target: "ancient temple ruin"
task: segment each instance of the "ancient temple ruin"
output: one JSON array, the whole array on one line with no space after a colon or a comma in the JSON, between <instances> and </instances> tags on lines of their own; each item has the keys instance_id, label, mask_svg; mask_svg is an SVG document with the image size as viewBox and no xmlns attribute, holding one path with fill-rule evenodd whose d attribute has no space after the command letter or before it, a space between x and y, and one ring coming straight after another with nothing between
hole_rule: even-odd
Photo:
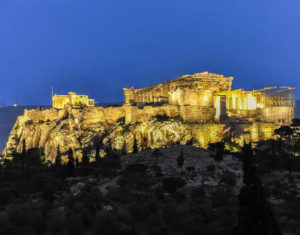
<instances>
[{"instance_id":1,"label":"ancient temple ruin","mask_svg":"<svg viewBox=\"0 0 300 235\"><path fill-rule=\"evenodd\" d=\"M294 117L295 107L295 98L294 94L295 88L289 87L270 87L259 90L247 91L243 89L231 90L233 77L226 77L222 75L206 72L189 75L185 75L173 80L169 80L165 83L156 84L150 87L135 89L134 87L124 88L125 101L125 105L141 107L149 105L167 105L177 107L182 117L188 121L194 121L205 122L213 120L218 121L223 117L229 117L246 118L255 121L264 121L285 124L289 124Z\"/></svg>"},{"instance_id":2,"label":"ancient temple ruin","mask_svg":"<svg viewBox=\"0 0 300 235\"><path fill-rule=\"evenodd\" d=\"M81 95L77 94L74 92L68 92L68 94L66 95L60 95L54 94L56 95L52 96L52 104L53 108L61 109L65 107L65 105L69 104L70 106L74 108L91 107L95 105L95 103L94 99L88 99L90 98L86 95Z\"/></svg>"},{"instance_id":3,"label":"ancient temple ruin","mask_svg":"<svg viewBox=\"0 0 300 235\"><path fill-rule=\"evenodd\" d=\"M43 148L48 159L54 162L59 145L61 152L67 152L70 147L74 150L74 156L81 156L81 149L88 146L96 137L105 136L105 143L111 143L113 148L123 152L125 146L127 152L132 152L135 140L140 149L147 148L156 148L181 144L192 143L196 146L207 148L210 143L222 141L225 135L230 134L232 141L242 146L245 143L256 143L261 140L267 140L275 137L274 130L283 125L290 124L294 117L295 105L295 88L289 87L269 87L259 90L247 91L242 89L232 90L233 77L226 77L222 75L205 72L192 75L186 75L163 83L140 89L130 88L124 88L125 100L124 105L106 107L94 106L94 100L85 95L81 95L71 92L66 95L53 95L53 108L42 110L25 110L23 115L18 118L12 130L4 152L4 156L10 156L16 152L22 153L24 139L28 149L36 147Z\"/></svg>"}]
</instances>

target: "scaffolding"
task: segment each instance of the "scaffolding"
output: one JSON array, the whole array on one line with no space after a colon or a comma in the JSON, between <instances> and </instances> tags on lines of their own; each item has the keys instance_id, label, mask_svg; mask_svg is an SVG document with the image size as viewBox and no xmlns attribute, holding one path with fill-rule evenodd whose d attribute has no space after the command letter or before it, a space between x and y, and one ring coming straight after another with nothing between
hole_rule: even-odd
<instances>
[{"instance_id":1,"label":"scaffolding","mask_svg":"<svg viewBox=\"0 0 300 235\"><path fill-rule=\"evenodd\" d=\"M267 87L256 91L263 93L265 96L265 107L294 107L294 109L296 105L295 92L295 88L291 87Z\"/></svg>"}]
</instances>

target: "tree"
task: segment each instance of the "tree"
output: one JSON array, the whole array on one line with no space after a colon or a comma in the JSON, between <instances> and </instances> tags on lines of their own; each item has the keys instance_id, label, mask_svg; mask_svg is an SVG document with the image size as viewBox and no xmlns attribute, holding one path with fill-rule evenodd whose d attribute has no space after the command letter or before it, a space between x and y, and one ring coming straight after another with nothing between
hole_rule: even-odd
<instances>
[{"instance_id":1,"label":"tree","mask_svg":"<svg viewBox=\"0 0 300 235\"><path fill-rule=\"evenodd\" d=\"M26 144L25 139L23 139L23 143L21 157L20 155L21 159L21 163L22 175L24 178L25 173L25 169L26 153Z\"/></svg>"},{"instance_id":2,"label":"tree","mask_svg":"<svg viewBox=\"0 0 300 235\"><path fill-rule=\"evenodd\" d=\"M90 160L88 155L88 151L87 148L84 148L82 151L81 169L81 174L84 175L88 175L90 172Z\"/></svg>"},{"instance_id":3,"label":"tree","mask_svg":"<svg viewBox=\"0 0 300 235\"><path fill-rule=\"evenodd\" d=\"M296 118L292 119L292 126L299 127L300 127L300 118Z\"/></svg>"},{"instance_id":4,"label":"tree","mask_svg":"<svg viewBox=\"0 0 300 235\"><path fill-rule=\"evenodd\" d=\"M120 154L124 155L128 152L127 151L126 141L124 141L122 149L122 153Z\"/></svg>"},{"instance_id":5,"label":"tree","mask_svg":"<svg viewBox=\"0 0 300 235\"><path fill-rule=\"evenodd\" d=\"M280 136L281 139L285 141L288 140L286 141L290 140L294 132L294 130L289 126L281 126L281 127L275 130L274 132L275 134Z\"/></svg>"},{"instance_id":6,"label":"tree","mask_svg":"<svg viewBox=\"0 0 300 235\"><path fill-rule=\"evenodd\" d=\"M71 148L69 148L68 153L68 161L66 166L67 170L67 174L69 175L73 175L74 173L75 168L74 163L73 152Z\"/></svg>"},{"instance_id":7,"label":"tree","mask_svg":"<svg viewBox=\"0 0 300 235\"><path fill-rule=\"evenodd\" d=\"M239 206L238 215L239 221L238 225L235 229L234 234L238 235L240 234L251 235L255 235L259 234L263 235L279 235L281 234L276 220L264 193L262 183L256 172L256 169L253 163L253 157L250 143L249 145L245 144L241 156L243 162L244 180L244 185L241 190L238 197L239 201Z\"/></svg>"},{"instance_id":8,"label":"tree","mask_svg":"<svg viewBox=\"0 0 300 235\"><path fill-rule=\"evenodd\" d=\"M88 152L86 148L83 148L82 151L82 158L81 163L82 167L86 167L88 166L90 161L89 162Z\"/></svg>"},{"instance_id":9,"label":"tree","mask_svg":"<svg viewBox=\"0 0 300 235\"><path fill-rule=\"evenodd\" d=\"M99 165L101 159L100 158L100 150L102 146L103 148L102 140L103 142L103 136L99 137L101 136L98 135L94 136L92 140L94 148L95 148L95 157L96 165Z\"/></svg>"},{"instance_id":10,"label":"tree","mask_svg":"<svg viewBox=\"0 0 300 235\"><path fill-rule=\"evenodd\" d=\"M184 155L182 151L179 156L178 156L176 160L177 160L177 165L180 169L183 165L184 163Z\"/></svg>"},{"instance_id":11,"label":"tree","mask_svg":"<svg viewBox=\"0 0 300 235\"><path fill-rule=\"evenodd\" d=\"M147 149L147 141L148 143L147 138L146 136L141 136L141 145L142 151L143 151Z\"/></svg>"},{"instance_id":12,"label":"tree","mask_svg":"<svg viewBox=\"0 0 300 235\"><path fill-rule=\"evenodd\" d=\"M134 137L133 149L133 153L138 153L138 147L136 137Z\"/></svg>"},{"instance_id":13,"label":"tree","mask_svg":"<svg viewBox=\"0 0 300 235\"><path fill-rule=\"evenodd\" d=\"M60 168L62 164L61 156L60 147L58 144L57 151L55 162L55 166L56 168Z\"/></svg>"},{"instance_id":14,"label":"tree","mask_svg":"<svg viewBox=\"0 0 300 235\"><path fill-rule=\"evenodd\" d=\"M27 174L27 178L29 178L32 170L34 171L35 170L40 171L42 166L41 149L36 147L37 148L30 148L26 153L26 162L25 160Z\"/></svg>"},{"instance_id":15,"label":"tree","mask_svg":"<svg viewBox=\"0 0 300 235\"><path fill-rule=\"evenodd\" d=\"M169 192L173 192L177 190L178 188L183 187L186 183L184 179L177 177L167 177L169 178L164 178L162 182L163 184L164 189Z\"/></svg>"},{"instance_id":16,"label":"tree","mask_svg":"<svg viewBox=\"0 0 300 235\"><path fill-rule=\"evenodd\" d=\"M215 161L218 162L223 161L223 157L225 145L224 142L215 142L217 143L213 143L209 145L209 149L213 151L213 155L212 155Z\"/></svg>"}]
</instances>

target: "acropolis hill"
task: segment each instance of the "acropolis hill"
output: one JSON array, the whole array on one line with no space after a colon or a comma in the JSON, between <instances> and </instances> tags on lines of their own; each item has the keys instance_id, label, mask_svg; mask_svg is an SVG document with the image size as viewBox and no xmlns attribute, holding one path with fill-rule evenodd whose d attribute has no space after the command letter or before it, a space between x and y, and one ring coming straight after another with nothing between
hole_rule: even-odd
<instances>
[{"instance_id":1,"label":"acropolis hill","mask_svg":"<svg viewBox=\"0 0 300 235\"><path fill-rule=\"evenodd\" d=\"M110 144L116 151L131 152L135 139L140 150L148 148L165 147L177 144L185 144L191 141L194 145L206 148L209 143L221 141L225 134L229 132L233 141L240 144L251 141L256 142L262 139L273 138L273 130L283 124L289 124L294 117L295 101L294 94L295 88L287 87L269 87L259 90L247 91L242 89L231 90L233 78L207 72L185 75L176 79L144 88L136 89L132 87L124 89L125 102L123 106L117 107L94 107L94 100L85 95L81 95L71 92L66 95L53 95L53 108L44 110L26 110L23 116L18 117L8 140L4 154L8 156L15 152L22 151L23 139L26 143L26 148L38 147L42 149L47 160L54 161L58 147L61 152L65 152L70 148L74 149L75 157L81 157L81 149L88 146L92 149L97 141L104 145ZM91 156L96 153L91 150Z\"/></svg>"}]
</instances>

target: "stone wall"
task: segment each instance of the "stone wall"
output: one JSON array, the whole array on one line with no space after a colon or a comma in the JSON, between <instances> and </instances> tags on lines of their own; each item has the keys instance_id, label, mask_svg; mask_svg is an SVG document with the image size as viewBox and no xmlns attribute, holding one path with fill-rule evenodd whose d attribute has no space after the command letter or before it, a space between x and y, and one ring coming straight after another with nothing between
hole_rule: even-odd
<instances>
[{"instance_id":1,"label":"stone wall","mask_svg":"<svg viewBox=\"0 0 300 235\"><path fill-rule=\"evenodd\" d=\"M136 89L133 87L128 88L124 88L125 104L141 104L165 102L171 101L170 105L171 104L175 104L182 103L190 105L200 105L199 101L200 102L204 102L207 107L206 99L202 99L198 100L193 98L185 100L183 97L180 101L175 101L176 97L169 97L171 93L177 90L182 90L186 89L190 91L190 96L198 97L200 93L195 93L195 91L207 92L208 91L214 92L223 91L230 91L232 83L233 77L225 77L222 75L215 74L207 72L202 73L198 73L191 75L185 75L173 80L169 80L165 83L156 84L150 87Z\"/></svg>"},{"instance_id":2,"label":"stone wall","mask_svg":"<svg viewBox=\"0 0 300 235\"><path fill-rule=\"evenodd\" d=\"M294 107L264 107L266 108L262 109L262 118L267 122L272 122L284 124L290 124L295 115L294 111L295 113Z\"/></svg>"},{"instance_id":3,"label":"stone wall","mask_svg":"<svg viewBox=\"0 0 300 235\"><path fill-rule=\"evenodd\" d=\"M213 107L213 92L209 90L196 90L182 89L178 89L170 93L169 100L169 104L172 105L178 105L180 106L185 105L209 107Z\"/></svg>"},{"instance_id":4,"label":"stone wall","mask_svg":"<svg viewBox=\"0 0 300 235\"><path fill-rule=\"evenodd\" d=\"M125 117L126 113L126 110L124 106L120 106L122 107L93 107L85 108L84 111L83 120L88 123L89 122L100 122L112 124L116 122L118 120Z\"/></svg>"},{"instance_id":5,"label":"stone wall","mask_svg":"<svg viewBox=\"0 0 300 235\"><path fill-rule=\"evenodd\" d=\"M126 112L125 121L126 124L133 124L137 122L143 122L148 120L152 117L158 115L165 115L172 118L179 116L179 112L178 107L174 106L167 105L154 107L152 106L144 106L143 108L139 108L136 106L127 106L125 105Z\"/></svg>"},{"instance_id":6,"label":"stone wall","mask_svg":"<svg viewBox=\"0 0 300 235\"><path fill-rule=\"evenodd\" d=\"M199 106L193 105L195 106L180 106L180 111L179 113L182 119L187 122L191 122L193 123L195 122L200 123L213 122L215 115L215 109L212 107L207 107Z\"/></svg>"},{"instance_id":7,"label":"stone wall","mask_svg":"<svg viewBox=\"0 0 300 235\"><path fill-rule=\"evenodd\" d=\"M212 107L204 107L199 105L189 106L183 106L167 105L155 107L156 106L144 106L143 108L139 108L135 106L131 106L127 105L129 106L124 106L126 110L125 122L128 124L130 123L132 124L138 122L143 122L148 120L152 117L158 115L165 115L171 118L180 117L185 121L193 123L195 122L200 123L213 122L215 114L215 109Z\"/></svg>"}]
</instances>

